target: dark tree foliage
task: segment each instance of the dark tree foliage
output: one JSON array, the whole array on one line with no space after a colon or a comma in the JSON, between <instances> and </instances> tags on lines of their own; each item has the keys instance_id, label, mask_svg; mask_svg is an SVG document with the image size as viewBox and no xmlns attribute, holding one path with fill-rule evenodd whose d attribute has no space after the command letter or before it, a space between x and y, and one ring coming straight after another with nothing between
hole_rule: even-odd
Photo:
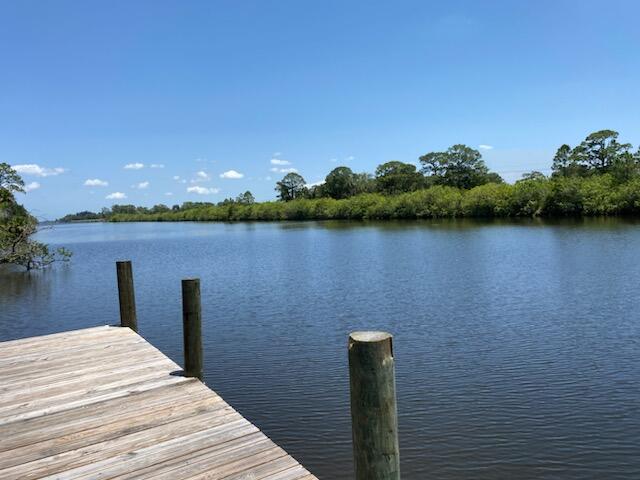
<instances>
[{"instance_id":1,"label":"dark tree foliage","mask_svg":"<svg viewBox=\"0 0 640 480\"><path fill-rule=\"evenodd\" d=\"M459 144L451 147L446 152L431 152L420 157L423 173L431 178L433 184L443 185L466 189L489 183L502 183L500 176L495 173L490 173L483 160L480 152L465 145Z\"/></svg>"},{"instance_id":2,"label":"dark tree foliage","mask_svg":"<svg viewBox=\"0 0 640 480\"><path fill-rule=\"evenodd\" d=\"M615 176L621 179L628 178L636 173L638 168L638 160L637 155L630 154L631 144L618 142L618 132L611 130L602 130L589 134L579 145L572 149L569 145L561 145L553 159L552 171L554 176L572 177L606 173L615 171Z\"/></svg>"},{"instance_id":3,"label":"dark tree foliage","mask_svg":"<svg viewBox=\"0 0 640 480\"><path fill-rule=\"evenodd\" d=\"M306 182L302 176L295 172L291 172L284 176L281 181L277 182L276 191L278 192L278 196L281 201L289 201L304 197L307 193Z\"/></svg>"},{"instance_id":4,"label":"dark tree foliage","mask_svg":"<svg viewBox=\"0 0 640 480\"><path fill-rule=\"evenodd\" d=\"M87 221L98 220L105 218L101 213L99 213L88 211L83 211L72 214L69 214L57 220L59 222Z\"/></svg>"},{"instance_id":5,"label":"dark tree foliage","mask_svg":"<svg viewBox=\"0 0 640 480\"><path fill-rule=\"evenodd\" d=\"M371 193L376 192L376 181L373 175L367 172L355 173L353 178L355 189L356 194Z\"/></svg>"},{"instance_id":6,"label":"dark tree foliage","mask_svg":"<svg viewBox=\"0 0 640 480\"><path fill-rule=\"evenodd\" d=\"M341 166L334 169L326 176L325 181L322 187L324 196L327 196L336 199L347 198L356 194L356 179L354 173L349 167Z\"/></svg>"},{"instance_id":7,"label":"dark tree foliage","mask_svg":"<svg viewBox=\"0 0 640 480\"><path fill-rule=\"evenodd\" d=\"M382 193L390 195L413 191L417 190L424 185L424 178L420 173L416 171L416 166L398 161L391 161L380 165L376 168L375 175L377 190Z\"/></svg>"},{"instance_id":8,"label":"dark tree foliage","mask_svg":"<svg viewBox=\"0 0 640 480\"><path fill-rule=\"evenodd\" d=\"M255 203L255 199L253 195L250 191L245 191L244 193L240 194L236 197L236 203L246 205L250 205Z\"/></svg>"},{"instance_id":9,"label":"dark tree foliage","mask_svg":"<svg viewBox=\"0 0 640 480\"><path fill-rule=\"evenodd\" d=\"M36 218L29 214L25 208L16 201L14 193L19 192L24 192L24 183L16 171L5 163L0 163L0 264L11 264L21 266L28 270L45 267L57 261L68 261L72 253L62 247L52 253L47 245L32 239L38 228L38 223Z\"/></svg>"},{"instance_id":10,"label":"dark tree foliage","mask_svg":"<svg viewBox=\"0 0 640 480\"><path fill-rule=\"evenodd\" d=\"M374 176L367 173L354 173L348 167L339 167L330 172L323 183L310 187L298 173L290 173L277 183L279 202L256 202L248 192L215 205L205 202L185 202L182 207L174 206L171 211L137 208L131 205L117 206L103 215L113 221L152 220L217 220L224 221L247 220L369 219L466 217L502 217L624 215L640 215L640 148L634 153L630 144L619 143L617 131L602 130L589 135L576 148L562 144L553 159L552 174L549 178L539 171L528 172L512 185L504 183L497 173L489 171L478 151L464 145L455 145L444 152L432 152L420 157L423 175L414 165L396 161L388 162L378 166ZM22 188L19 183L12 188Z\"/></svg>"},{"instance_id":11,"label":"dark tree foliage","mask_svg":"<svg viewBox=\"0 0 640 480\"><path fill-rule=\"evenodd\" d=\"M547 178L542 172L536 171L533 171L522 174L522 175L521 179L517 180L516 183L523 182L523 181L540 180L546 180Z\"/></svg>"}]
</instances>

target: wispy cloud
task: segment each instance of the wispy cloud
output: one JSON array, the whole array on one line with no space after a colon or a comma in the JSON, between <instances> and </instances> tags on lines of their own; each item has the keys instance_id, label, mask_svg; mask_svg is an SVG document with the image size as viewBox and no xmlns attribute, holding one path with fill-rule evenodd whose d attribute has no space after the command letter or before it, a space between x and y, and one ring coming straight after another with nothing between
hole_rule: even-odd
<instances>
[{"instance_id":1,"label":"wispy cloud","mask_svg":"<svg viewBox=\"0 0 640 480\"><path fill-rule=\"evenodd\" d=\"M193 193L201 195L206 195L215 194L219 192L219 189L215 188L209 188L198 186L187 187L187 192L189 193Z\"/></svg>"},{"instance_id":2,"label":"wispy cloud","mask_svg":"<svg viewBox=\"0 0 640 480\"><path fill-rule=\"evenodd\" d=\"M278 157L282 155L282 152L278 151L276 152L275 152L271 155L274 157Z\"/></svg>"},{"instance_id":3,"label":"wispy cloud","mask_svg":"<svg viewBox=\"0 0 640 480\"><path fill-rule=\"evenodd\" d=\"M173 192L165 192L165 196L173 196Z\"/></svg>"},{"instance_id":4,"label":"wispy cloud","mask_svg":"<svg viewBox=\"0 0 640 480\"><path fill-rule=\"evenodd\" d=\"M55 176L64 173L66 170L60 167L55 168L51 168L43 167L37 164L21 164L17 165L13 165L12 168L17 172L21 174L42 177Z\"/></svg>"},{"instance_id":5,"label":"wispy cloud","mask_svg":"<svg viewBox=\"0 0 640 480\"><path fill-rule=\"evenodd\" d=\"M292 167L288 168L283 168L274 167L270 168L270 171L276 173L297 173L298 171L297 169Z\"/></svg>"},{"instance_id":6,"label":"wispy cloud","mask_svg":"<svg viewBox=\"0 0 640 480\"><path fill-rule=\"evenodd\" d=\"M331 158L329 161L333 163L335 163L339 160L336 158Z\"/></svg>"},{"instance_id":7,"label":"wispy cloud","mask_svg":"<svg viewBox=\"0 0 640 480\"><path fill-rule=\"evenodd\" d=\"M351 161L355 159L355 156L351 155L349 157L348 155L345 159L345 161Z\"/></svg>"},{"instance_id":8,"label":"wispy cloud","mask_svg":"<svg viewBox=\"0 0 640 480\"><path fill-rule=\"evenodd\" d=\"M240 179L244 177L244 174L241 173L234 170L230 170L220 174L220 178L229 179Z\"/></svg>"},{"instance_id":9,"label":"wispy cloud","mask_svg":"<svg viewBox=\"0 0 640 480\"><path fill-rule=\"evenodd\" d=\"M160 169L165 168L165 165L163 164L152 164L151 163L150 168L155 169Z\"/></svg>"},{"instance_id":10,"label":"wispy cloud","mask_svg":"<svg viewBox=\"0 0 640 480\"><path fill-rule=\"evenodd\" d=\"M141 189L145 189L149 187L150 183L149 181L143 181L133 186L133 188Z\"/></svg>"},{"instance_id":11,"label":"wispy cloud","mask_svg":"<svg viewBox=\"0 0 640 480\"><path fill-rule=\"evenodd\" d=\"M484 150L491 150L495 148L491 145L484 144L480 144L479 146L478 144L478 148Z\"/></svg>"},{"instance_id":12,"label":"wispy cloud","mask_svg":"<svg viewBox=\"0 0 640 480\"><path fill-rule=\"evenodd\" d=\"M138 170L144 168L144 164L142 163L137 162L135 163L130 163L125 165L123 169Z\"/></svg>"},{"instance_id":13,"label":"wispy cloud","mask_svg":"<svg viewBox=\"0 0 640 480\"><path fill-rule=\"evenodd\" d=\"M275 158L271 158L270 163L273 165L280 165L282 166L291 164L291 162L287 160Z\"/></svg>"},{"instance_id":14,"label":"wispy cloud","mask_svg":"<svg viewBox=\"0 0 640 480\"><path fill-rule=\"evenodd\" d=\"M208 173L202 170L196 173L196 178L191 180L191 183L204 182L208 181L212 178L211 177Z\"/></svg>"},{"instance_id":15,"label":"wispy cloud","mask_svg":"<svg viewBox=\"0 0 640 480\"><path fill-rule=\"evenodd\" d=\"M127 197L125 193L121 192L114 192L104 197L107 199L114 199L112 200L119 199L126 199Z\"/></svg>"},{"instance_id":16,"label":"wispy cloud","mask_svg":"<svg viewBox=\"0 0 640 480\"><path fill-rule=\"evenodd\" d=\"M37 189L41 187L41 184L38 182L34 181L27 184L26 184L24 188L25 192L29 192Z\"/></svg>"},{"instance_id":17,"label":"wispy cloud","mask_svg":"<svg viewBox=\"0 0 640 480\"><path fill-rule=\"evenodd\" d=\"M98 187L105 187L109 185L108 181L104 181L96 178L94 179L88 179L84 182L83 186Z\"/></svg>"}]
</instances>

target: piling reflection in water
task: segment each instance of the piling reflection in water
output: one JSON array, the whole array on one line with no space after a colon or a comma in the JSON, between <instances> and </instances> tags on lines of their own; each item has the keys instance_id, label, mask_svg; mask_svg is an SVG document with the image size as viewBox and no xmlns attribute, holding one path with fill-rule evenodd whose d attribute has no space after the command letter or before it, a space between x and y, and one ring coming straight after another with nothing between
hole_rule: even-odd
<instances>
[{"instance_id":1,"label":"piling reflection in water","mask_svg":"<svg viewBox=\"0 0 640 480\"><path fill-rule=\"evenodd\" d=\"M554 478L633 478L640 469L640 427L637 353L640 269L637 253L640 235L637 222L610 219L573 221L453 222L234 224L94 224L61 226L42 233L42 241L68 246L75 253L71 264L43 272L0 274L0 338L7 339L117 322L119 316L114 261L126 257L135 263L137 312L141 335L182 364L180 278L200 277L202 281L204 380L320 478L347 479L353 477L349 404L349 380L344 340L351 331L373 329L394 332L402 478L421 479L428 474L441 479Z\"/></svg>"}]
</instances>

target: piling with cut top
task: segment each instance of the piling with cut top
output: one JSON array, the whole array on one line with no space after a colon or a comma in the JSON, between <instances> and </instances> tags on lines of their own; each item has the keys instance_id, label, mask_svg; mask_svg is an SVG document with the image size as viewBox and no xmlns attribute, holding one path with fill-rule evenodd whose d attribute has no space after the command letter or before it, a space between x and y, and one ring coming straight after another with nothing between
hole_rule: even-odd
<instances>
[{"instance_id":1,"label":"piling with cut top","mask_svg":"<svg viewBox=\"0 0 640 480\"><path fill-rule=\"evenodd\" d=\"M349 337L348 356L349 360L353 448L356 480L400 480L400 474L394 363L392 340L392 335L384 332L352 332Z\"/></svg>"},{"instance_id":2,"label":"piling with cut top","mask_svg":"<svg viewBox=\"0 0 640 480\"><path fill-rule=\"evenodd\" d=\"M182 283L183 317L184 350L185 368L185 376L190 377L195 377L202 380L203 363L202 346L201 321L201 306L200 283L200 279L184 279Z\"/></svg>"},{"instance_id":3,"label":"piling with cut top","mask_svg":"<svg viewBox=\"0 0 640 480\"><path fill-rule=\"evenodd\" d=\"M116 264L120 311L121 326L131 328L134 332L138 332L133 278L132 267L131 261L117 261Z\"/></svg>"}]
</instances>

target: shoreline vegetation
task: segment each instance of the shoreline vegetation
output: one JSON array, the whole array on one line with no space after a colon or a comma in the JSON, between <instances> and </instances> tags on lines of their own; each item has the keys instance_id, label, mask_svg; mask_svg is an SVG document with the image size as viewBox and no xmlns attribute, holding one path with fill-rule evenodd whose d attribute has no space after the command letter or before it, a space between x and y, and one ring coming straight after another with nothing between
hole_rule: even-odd
<instances>
[{"instance_id":1,"label":"shoreline vegetation","mask_svg":"<svg viewBox=\"0 0 640 480\"><path fill-rule=\"evenodd\" d=\"M276 184L278 201L256 202L250 191L217 203L201 202L188 202L170 207L162 204L149 208L130 205L116 205L99 213L81 212L63 217L60 221L107 221L118 222L151 221L255 221L318 220L362 220L460 218L572 217L589 216L640 215L640 149L633 154L631 143L618 143L618 133L610 129L591 133L577 146L561 145L553 159L552 174L548 176L536 171L523 174L521 179L512 184L505 183L499 175L488 170L479 151L463 145L454 145L444 152L432 152L420 157L421 171L413 164L392 161L379 165L374 174L353 172L347 167L338 167L331 171L320 185L308 185L300 174L292 171Z\"/></svg>"},{"instance_id":2,"label":"shoreline vegetation","mask_svg":"<svg viewBox=\"0 0 640 480\"><path fill-rule=\"evenodd\" d=\"M41 225L36 218L27 211L24 206L18 203L15 197L15 193L26 193L27 189L22 178L9 164L2 162L0 166L0 268L4 265L14 265L23 267L27 271L44 268L56 262L68 262L72 254L67 248L61 247L54 251L50 249L48 245L34 240L33 236Z\"/></svg>"}]
</instances>

